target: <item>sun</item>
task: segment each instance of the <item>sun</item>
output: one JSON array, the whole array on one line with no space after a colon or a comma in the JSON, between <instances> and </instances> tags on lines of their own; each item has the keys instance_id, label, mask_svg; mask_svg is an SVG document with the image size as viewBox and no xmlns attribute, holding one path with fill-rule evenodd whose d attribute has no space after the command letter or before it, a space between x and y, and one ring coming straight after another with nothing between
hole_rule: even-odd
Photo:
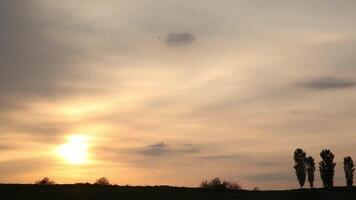
<instances>
[{"instance_id":1,"label":"sun","mask_svg":"<svg viewBox=\"0 0 356 200\"><path fill-rule=\"evenodd\" d=\"M68 142L59 146L58 150L58 154L68 162L68 163L76 165L86 163L88 160L88 138L82 135L73 135L68 138Z\"/></svg>"}]
</instances>

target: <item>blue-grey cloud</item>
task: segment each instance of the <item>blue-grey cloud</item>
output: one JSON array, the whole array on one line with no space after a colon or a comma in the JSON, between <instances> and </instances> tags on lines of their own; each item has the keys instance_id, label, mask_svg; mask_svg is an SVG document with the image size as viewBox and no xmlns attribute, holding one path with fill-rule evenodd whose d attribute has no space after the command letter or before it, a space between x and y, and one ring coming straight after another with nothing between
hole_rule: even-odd
<instances>
[{"instance_id":1,"label":"blue-grey cloud","mask_svg":"<svg viewBox=\"0 0 356 200\"><path fill-rule=\"evenodd\" d=\"M168 145L163 142L162 142L155 144L147 146L147 147L141 150L139 150L139 152L145 155L156 156L160 156L172 152L172 150Z\"/></svg>"},{"instance_id":2,"label":"blue-grey cloud","mask_svg":"<svg viewBox=\"0 0 356 200\"><path fill-rule=\"evenodd\" d=\"M175 47L182 47L191 45L196 39L194 35L190 33L169 33L166 38L165 41L167 44L167 45Z\"/></svg>"},{"instance_id":3,"label":"blue-grey cloud","mask_svg":"<svg viewBox=\"0 0 356 200\"><path fill-rule=\"evenodd\" d=\"M137 152L140 154L150 156L158 156L173 155L177 155L190 154L197 153L201 150L199 148L194 146L195 145L188 144L173 146L174 145L169 145L163 142L159 142L161 143L158 143L146 146L146 147L135 150L135 152Z\"/></svg>"},{"instance_id":4,"label":"blue-grey cloud","mask_svg":"<svg viewBox=\"0 0 356 200\"><path fill-rule=\"evenodd\" d=\"M300 82L296 83L297 86L310 89L319 90L325 90L344 89L354 87L356 84L356 82L344 79L331 77L322 77L324 78L320 78L313 80L304 82Z\"/></svg>"},{"instance_id":5,"label":"blue-grey cloud","mask_svg":"<svg viewBox=\"0 0 356 200\"><path fill-rule=\"evenodd\" d=\"M174 155L175 156L180 156L198 153L202 150L198 147L198 146L190 144L181 144L173 145L167 144L164 142L160 142L158 143L150 144L145 146L130 148L114 148L106 146L100 146L95 149L95 151L97 151L101 153L101 155L109 155L109 157L126 156L130 156L131 158L144 157L148 156L149 157L170 156Z\"/></svg>"}]
</instances>

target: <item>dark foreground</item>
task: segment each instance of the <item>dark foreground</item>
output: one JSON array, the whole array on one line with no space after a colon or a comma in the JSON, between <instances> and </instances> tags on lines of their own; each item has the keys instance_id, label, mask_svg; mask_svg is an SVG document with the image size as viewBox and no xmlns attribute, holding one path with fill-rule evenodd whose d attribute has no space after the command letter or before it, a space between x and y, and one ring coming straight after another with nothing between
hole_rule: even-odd
<instances>
[{"instance_id":1,"label":"dark foreground","mask_svg":"<svg viewBox=\"0 0 356 200\"><path fill-rule=\"evenodd\" d=\"M95 199L110 200L108 199L133 200L146 200L150 199L155 200L182 200L186 199L197 200L251 200L259 199L264 200L349 200L356 200L356 188L349 189L340 187L328 190L321 189L305 190L270 191L211 191L195 188L180 188L160 186L161 187L137 187L115 186L76 185L14 185L0 184L0 199L7 200L21 199L22 200L69 200L73 199L78 200Z\"/></svg>"}]
</instances>

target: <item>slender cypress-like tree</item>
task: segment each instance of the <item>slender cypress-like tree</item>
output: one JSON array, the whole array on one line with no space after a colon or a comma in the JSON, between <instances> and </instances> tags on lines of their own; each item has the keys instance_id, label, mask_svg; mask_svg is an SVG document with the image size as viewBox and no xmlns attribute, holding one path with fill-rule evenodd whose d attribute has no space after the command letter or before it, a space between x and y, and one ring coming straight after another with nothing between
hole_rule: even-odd
<instances>
[{"instance_id":1,"label":"slender cypress-like tree","mask_svg":"<svg viewBox=\"0 0 356 200\"><path fill-rule=\"evenodd\" d=\"M352 158L349 156L348 156L344 158L344 163L343 161L344 167L345 176L346 180L346 183L348 187L352 187L353 183L354 172L355 170L354 164Z\"/></svg>"},{"instance_id":2,"label":"slender cypress-like tree","mask_svg":"<svg viewBox=\"0 0 356 200\"><path fill-rule=\"evenodd\" d=\"M294 158L295 164L294 166L295 172L300 186L302 189L305 183L306 177L306 154L301 148L297 148L294 153Z\"/></svg>"},{"instance_id":3,"label":"slender cypress-like tree","mask_svg":"<svg viewBox=\"0 0 356 200\"><path fill-rule=\"evenodd\" d=\"M307 163L306 161L307 167L307 169L308 181L311 189L312 188L314 187L314 173L316 169L315 166L314 158L311 156L310 155L307 159Z\"/></svg>"},{"instance_id":4,"label":"slender cypress-like tree","mask_svg":"<svg viewBox=\"0 0 356 200\"><path fill-rule=\"evenodd\" d=\"M323 185L325 188L329 188L333 187L334 177L335 168L336 164L334 162L334 155L330 150L326 149L320 153L320 155L322 159L323 160L319 162L319 168L320 174L323 184Z\"/></svg>"}]
</instances>

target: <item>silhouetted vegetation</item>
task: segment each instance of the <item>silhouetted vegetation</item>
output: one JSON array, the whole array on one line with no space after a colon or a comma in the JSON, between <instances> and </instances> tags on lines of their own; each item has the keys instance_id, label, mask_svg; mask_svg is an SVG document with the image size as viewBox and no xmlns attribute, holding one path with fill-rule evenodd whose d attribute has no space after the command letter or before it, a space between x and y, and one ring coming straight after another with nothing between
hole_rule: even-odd
<instances>
[{"instance_id":1,"label":"silhouetted vegetation","mask_svg":"<svg viewBox=\"0 0 356 200\"><path fill-rule=\"evenodd\" d=\"M221 181L220 178L216 177L210 181L202 181L202 184L201 182L200 187L205 189L220 190L240 190L242 189L240 185L237 183L236 183L229 181Z\"/></svg>"},{"instance_id":2,"label":"silhouetted vegetation","mask_svg":"<svg viewBox=\"0 0 356 200\"><path fill-rule=\"evenodd\" d=\"M320 153L322 160L321 162L320 160L319 167L320 174L323 184L324 187L329 188L333 187L334 179L334 174L336 165L334 162L334 155L330 150L326 149Z\"/></svg>"},{"instance_id":3,"label":"silhouetted vegetation","mask_svg":"<svg viewBox=\"0 0 356 200\"><path fill-rule=\"evenodd\" d=\"M83 183L79 182L80 183L74 183L74 185L91 185L91 183L87 182Z\"/></svg>"},{"instance_id":4,"label":"silhouetted vegetation","mask_svg":"<svg viewBox=\"0 0 356 200\"><path fill-rule=\"evenodd\" d=\"M314 186L314 182L315 178L314 174L316 169L315 166L315 162L313 157L312 156L308 156L306 161L307 169L308 183L309 181L310 188L313 188Z\"/></svg>"},{"instance_id":5,"label":"silhouetted vegetation","mask_svg":"<svg viewBox=\"0 0 356 200\"><path fill-rule=\"evenodd\" d=\"M93 184L98 185L110 185L110 181L105 177L100 177L102 178L97 179L95 183Z\"/></svg>"},{"instance_id":6,"label":"silhouetted vegetation","mask_svg":"<svg viewBox=\"0 0 356 200\"><path fill-rule=\"evenodd\" d=\"M295 163L294 167L295 171L299 184L301 188L304 186L306 177L306 169L307 171L306 162L306 154L301 148L297 148L294 153L294 159Z\"/></svg>"},{"instance_id":7,"label":"silhouetted vegetation","mask_svg":"<svg viewBox=\"0 0 356 200\"><path fill-rule=\"evenodd\" d=\"M346 180L346 183L348 187L352 187L353 183L354 172L355 170L354 164L352 158L349 156L348 156L344 158L344 163L343 161L344 167L345 176Z\"/></svg>"},{"instance_id":8,"label":"silhouetted vegetation","mask_svg":"<svg viewBox=\"0 0 356 200\"><path fill-rule=\"evenodd\" d=\"M323 189L297 190L275 191L252 191L240 190L236 191L232 190L209 190L198 188L185 188L162 186L133 187L121 186L108 186L86 185L53 185L49 186L43 185L15 185L17 184L8 185L0 184L0 192L2 200L77 200L109 200L113 199L122 200L350 200L355 199L356 193L356 188L335 187L327 190Z\"/></svg>"},{"instance_id":9,"label":"silhouetted vegetation","mask_svg":"<svg viewBox=\"0 0 356 200\"><path fill-rule=\"evenodd\" d=\"M55 183L56 182L52 180L47 177L44 178L35 182L35 184L42 185L54 185Z\"/></svg>"}]
</instances>

